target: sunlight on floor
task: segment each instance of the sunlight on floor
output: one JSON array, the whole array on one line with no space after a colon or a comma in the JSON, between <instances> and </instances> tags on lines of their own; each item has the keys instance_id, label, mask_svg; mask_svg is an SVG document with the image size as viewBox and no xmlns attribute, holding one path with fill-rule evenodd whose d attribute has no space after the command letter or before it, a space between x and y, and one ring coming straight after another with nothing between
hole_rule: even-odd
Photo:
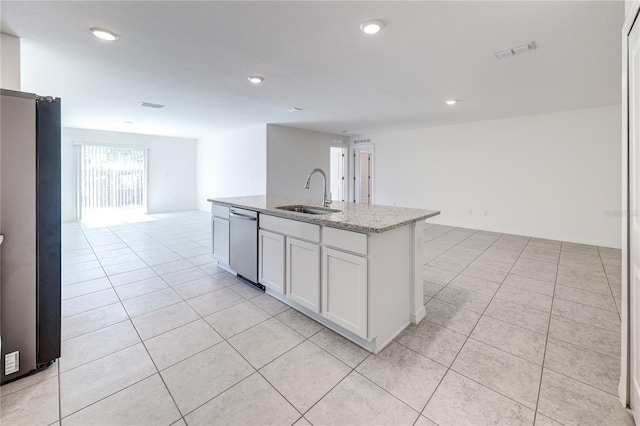
<instances>
[{"instance_id":1,"label":"sunlight on floor","mask_svg":"<svg viewBox=\"0 0 640 426\"><path fill-rule=\"evenodd\" d=\"M143 209L135 209L121 208L119 209L87 209L84 213L83 224L90 228L96 227L111 226L125 224L148 222L158 220L152 216L145 214Z\"/></svg>"}]
</instances>

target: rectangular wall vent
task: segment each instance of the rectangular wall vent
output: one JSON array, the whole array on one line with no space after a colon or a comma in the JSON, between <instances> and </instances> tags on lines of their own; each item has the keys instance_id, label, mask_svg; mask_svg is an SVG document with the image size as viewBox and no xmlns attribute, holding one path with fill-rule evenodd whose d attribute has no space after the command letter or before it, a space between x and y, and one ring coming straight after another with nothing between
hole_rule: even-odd
<instances>
[{"instance_id":1,"label":"rectangular wall vent","mask_svg":"<svg viewBox=\"0 0 640 426\"><path fill-rule=\"evenodd\" d=\"M141 102L141 106L143 107L147 107L157 109L161 109L165 107L166 105L152 103L146 102Z\"/></svg>"},{"instance_id":2,"label":"rectangular wall vent","mask_svg":"<svg viewBox=\"0 0 640 426\"><path fill-rule=\"evenodd\" d=\"M334 144L342 145L346 144L346 142L345 140L337 139L332 139L331 143Z\"/></svg>"},{"instance_id":3,"label":"rectangular wall vent","mask_svg":"<svg viewBox=\"0 0 640 426\"><path fill-rule=\"evenodd\" d=\"M371 142L371 140L369 139L362 139L358 140L354 140L353 143L354 144L370 144Z\"/></svg>"}]
</instances>

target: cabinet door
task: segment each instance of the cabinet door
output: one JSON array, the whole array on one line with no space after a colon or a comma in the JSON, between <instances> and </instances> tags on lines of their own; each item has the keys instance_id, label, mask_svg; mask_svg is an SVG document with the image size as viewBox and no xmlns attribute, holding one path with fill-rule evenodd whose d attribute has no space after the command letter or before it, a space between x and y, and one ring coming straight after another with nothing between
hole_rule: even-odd
<instances>
[{"instance_id":1,"label":"cabinet door","mask_svg":"<svg viewBox=\"0 0 640 426\"><path fill-rule=\"evenodd\" d=\"M258 275L259 282L269 289L281 294L285 294L285 236L262 230L259 230L258 236L259 240L259 268Z\"/></svg>"},{"instance_id":2,"label":"cabinet door","mask_svg":"<svg viewBox=\"0 0 640 426\"><path fill-rule=\"evenodd\" d=\"M286 287L287 297L305 307L317 313L320 313L320 249L319 245L287 237L286 240Z\"/></svg>"},{"instance_id":3,"label":"cabinet door","mask_svg":"<svg viewBox=\"0 0 640 426\"><path fill-rule=\"evenodd\" d=\"M326 318L363 338L367 338L367 309L368 305L367 290L368 286L367 259L362 257L325 247L323 251L323 273L322 298L323 314Z\"/></svg>"},{"instance_id":4,"label":"cabinet door","mask_svg":"<svg viewBox=\"0 0 640 426\"><path fill-rule=\"evenodd\" d=\"M216 217L212 217L213 235L213 257L226 265L229 265L229 221L227 220Z\"/></svg>"}]
</instances>

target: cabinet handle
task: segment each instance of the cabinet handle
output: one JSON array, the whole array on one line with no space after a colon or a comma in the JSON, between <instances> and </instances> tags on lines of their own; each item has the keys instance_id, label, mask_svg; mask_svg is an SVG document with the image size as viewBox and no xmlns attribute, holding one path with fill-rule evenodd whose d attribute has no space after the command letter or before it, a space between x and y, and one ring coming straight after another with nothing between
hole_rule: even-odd
<instances>
[{"instance_id":1,"label":"cabinet handle","mask_svg":"<svg viewBox=\"0 0 640 426\"><path fill-rule=\"evenodd\" d=\"M234 212L230 212L230 215L236 217L240 219L247 220L255 221L258 219L255 217L253 217L236 213Z\"/></svg>"}]
</instances>

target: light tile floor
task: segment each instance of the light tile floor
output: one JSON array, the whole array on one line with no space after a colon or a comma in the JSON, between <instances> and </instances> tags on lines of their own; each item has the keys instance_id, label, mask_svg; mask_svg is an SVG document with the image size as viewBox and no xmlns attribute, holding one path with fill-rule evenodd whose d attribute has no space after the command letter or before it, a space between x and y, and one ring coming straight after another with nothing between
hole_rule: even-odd
<instances>
[{"instance_id":1,"label":"light tile floor","mask_svg":"<svg viewBox=\"0 0 640 426\"><path fill-rule=\"evenodd\" d=\"M344 424L355 425L578 424L617 425L634 423L617 399L620 341L620 250L433 225L425 229L424 299L428 318L404 332L380 354L374 356L272 298L257 291L217 267L211 256L210 216L200 211L152 216L148 222L95 228L65 223L63 243L63 357L46 371L1 387L1 424L134 424L138 425L221 424Z\"/></svg>"}]
</instances>

